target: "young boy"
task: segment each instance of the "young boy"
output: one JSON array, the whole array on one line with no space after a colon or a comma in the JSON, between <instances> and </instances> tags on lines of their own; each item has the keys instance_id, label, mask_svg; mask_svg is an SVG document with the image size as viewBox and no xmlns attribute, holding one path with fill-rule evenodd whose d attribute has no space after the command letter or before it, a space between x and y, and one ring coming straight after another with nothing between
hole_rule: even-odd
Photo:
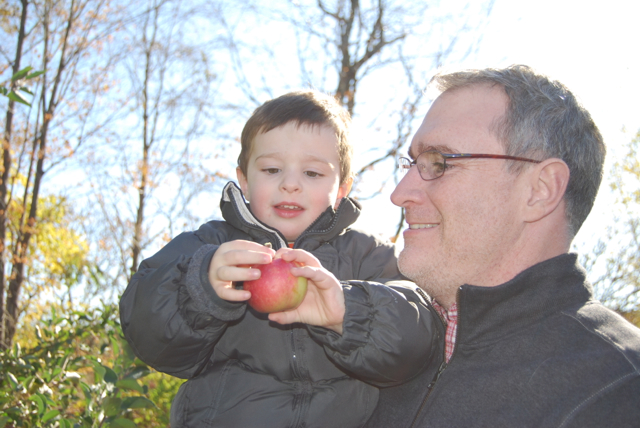
<instances>
[{"instance_id":1,"label":"young boy","mask_svg":"<svg viewBox=\"0 0 640 428\"><path fill-rule=\"evenodd\" d=\"M412 289L392 288L367 282L344 284L344 289L335 281L345 307L344 322L332 330L299 323L279 325L246 305L251 293L239 287L239 282L259 278L260 271L246 266L269 263L288 252L298 254L285 257L303 259L311 268L299 268L299 275L310 277L308 296L317 295L322 277L383 282L400 278L393 247L365 233L349 229L360 213L359 205L347 196L351 186L351 147L348 140L349 115L334 99L313 91L291 93L269 101L256 110L243 128L237 176L241 189L231 182L224 188L220 207L225 221L210 221L196 231L181 234L150 259L143 261L122 297L120 307L123 332L138 357L156 369L186 379L174 401L171 412L171 427L361 427L377 405L378 386L396 385L415 375L406 369L426 364L432 356L431 342L434 335L428 311Z\"/></svg>"}]
</instances>

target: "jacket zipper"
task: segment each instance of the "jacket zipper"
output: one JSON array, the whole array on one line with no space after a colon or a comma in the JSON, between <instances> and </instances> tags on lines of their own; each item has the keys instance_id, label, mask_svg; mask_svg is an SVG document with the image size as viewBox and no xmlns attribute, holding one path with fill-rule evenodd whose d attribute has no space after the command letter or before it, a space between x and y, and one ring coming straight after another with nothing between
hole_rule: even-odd
<instances>
[{"instance_id":1,"label":"jacket zipper","mask_svg":"<svg viewBox=\"0 0 640 428\"><path fill-rule=\"evenodd\" d=\"M427 387L428 391L423 399L421 404L409 428L415 428L420 414L424 408L428 399L434 388L436 383L444 371L448 366L456 353L458 343L458 339L459 325L456 331L456 344L448 364L446 361L446 346L443 350L444 355L443 357L443 361L439 367L437 372L432 380ZM438 311L437 311L430 305L432 310L436 313L442 322L446 329L446 324L443 318ZM459 295L461 287L458 287L456 294L456 303L460 302L459 301ZM459 304L458 306L458 312L460 309Z\"/></svg>"},{"instance_id":2,"label":"jacket zipper","mask_svg":"<svg viewBox=\"0 0 640 428\"><path fill-rule=\"evenodd\" d=\"M297 382L300 387L298 391L294 392L294 408L295 412L292 427L304 427L304 420L305 410L308 408L307 403L309 395L305 388L302 384L309 381L302 374L300 370L300 363L297 352L294 328L289 325L291 337L292 354L294 382Z\"/></svg>"}]
</instances>

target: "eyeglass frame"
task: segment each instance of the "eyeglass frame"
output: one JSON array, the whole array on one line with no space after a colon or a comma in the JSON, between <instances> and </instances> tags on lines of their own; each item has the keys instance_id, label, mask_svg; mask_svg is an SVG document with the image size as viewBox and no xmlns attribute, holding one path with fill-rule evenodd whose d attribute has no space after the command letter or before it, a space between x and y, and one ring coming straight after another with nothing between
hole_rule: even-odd
<instances>
[{"instance_id":1,"label":"eyeglass frame","mask_svg":"<svg viewBox=\"0 0 640 428\"><path fill-rule=\"evenodd\" d=\"M420 153L416 158L416 160L412 160L406 157L400 157L397 161L397 167L404 172L409 170L413 166L417 165L417 159L425 153L437 153L441 155L443 159L442 173L434 178L425 179L420 170L418 172L421 178L426 181L431 181L442 177L445 173L447 169L447 159L472 159L476 158L497 159L501 159L527 162L534 163L540 163L543 161L526 158L506 155L490 154L461 153L453 154L442 153L438 150L432 149Z\"/></svg>"}]
</instances>

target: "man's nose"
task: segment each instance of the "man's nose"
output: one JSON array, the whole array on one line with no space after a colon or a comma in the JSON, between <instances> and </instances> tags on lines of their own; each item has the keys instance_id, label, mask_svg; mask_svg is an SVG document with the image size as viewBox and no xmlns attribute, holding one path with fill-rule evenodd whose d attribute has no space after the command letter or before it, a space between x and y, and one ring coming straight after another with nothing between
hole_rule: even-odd
<instances>
[{"instance_id":1,"label":"man's nose","mask_svg":"<svg viewBox=\"0 0 640 428\"><path fill-rule=\"evenodd\" d=\"M411 203L419 203L425 190L421 187L426 183L420 176L416 167L412 167L409 171L407 171L390 196L392 203L400 207L405 207Z\"/></svg>"}]
</instances>

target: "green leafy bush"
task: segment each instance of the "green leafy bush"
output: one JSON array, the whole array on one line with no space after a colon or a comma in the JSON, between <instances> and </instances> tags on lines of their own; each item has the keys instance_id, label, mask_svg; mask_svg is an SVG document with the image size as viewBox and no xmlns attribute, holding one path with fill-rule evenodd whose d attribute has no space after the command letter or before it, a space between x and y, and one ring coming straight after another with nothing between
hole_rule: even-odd
<instances>
[{"instance_id":1,"label":"green leafy bush","mask_svg":"<svg viewBox=\"0 0 640 428\"><path fill-rule=\"evenodd\" d=\"M149 367L136 358L121 335L116 305L82 312L75 311L59 316L54 309L51 315L36 326L36 345L23 350L18 343L10 349L0 352L0 427L104 427L169 426L169 411L170 403L181 381L159 373L152 373Z\"/></svg>"}]
</instances>

